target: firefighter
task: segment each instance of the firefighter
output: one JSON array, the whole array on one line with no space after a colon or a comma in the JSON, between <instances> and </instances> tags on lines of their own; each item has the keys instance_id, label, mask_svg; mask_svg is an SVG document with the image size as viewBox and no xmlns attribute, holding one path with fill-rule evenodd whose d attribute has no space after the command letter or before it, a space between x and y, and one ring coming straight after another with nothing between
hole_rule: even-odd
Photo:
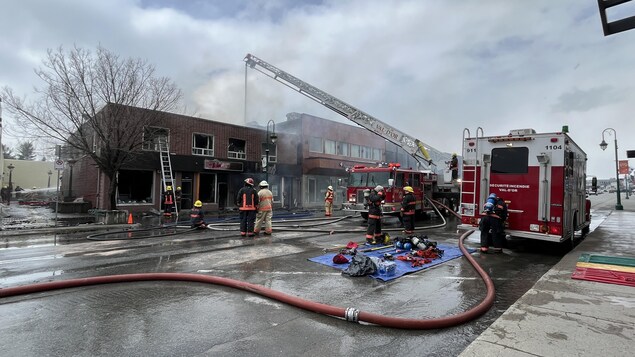
<instances>
[{"instance_id":1,"label":"firefighter","mask_svg":"<svg viewBox=\"0 0 635 357\"><path fill-rule=\"evenodd\" d=\"M384 192L384 188L379 185L370 191L368 198L369 207L368 214L368 226L366 236L367 243L374 244L383 243L382 234L381 219L382 213L381 204L385 197Z\"/></svg>"},{"instance_id":2,"label":"firefighter","mask_svg":"<svg viewBox=\"0 0 635 357\"><path fill-rule=\"evenodd\" d=\"M163 195L164 213L164 216L169 217L171 217L174 208L175 202L175 200L174 195L172 190L172 186L167 186L165 191Z\"/></svg>"},{"instance_id":3,"label":"firefighter","mask_svg":"<svg viewBox=\"0 0 635 357\"><path fill-rule=\"evenodd\" d=\"M325 196L325 216L331 216L332 214L332 210L334 195L332 186L328 186L327 189Z\"/></svg>"},{"instance_id":4,"label":"firefighter","mask_svg":"<svg viewBox=\"0 0 635 357\"><path fill-rule=\"evenodd\" d=\"M244 236L253 237L254 235L254 229L256 216L256 212L259 201L258 195L253 186L255 181L251 178L244 179L244 185L238 192L236 200L236 205L238 206L240 214L240 234L243 238Z\"/></svg>"},{"instance_id":5,"label":"firefighter","mask_svg":"<svg viewBox=\"0 0 635 357\"><path fill-rule=\"evenodd\" d=\"M484 206L483 216L479 224L479 228L481 232L481 244L480 251L484 253L489 252L489 246L494 245L492 252L501 254L505 238L504 227L504 223L507 217L507 206L503 199L492 193Z\"/></svg>"},{"instance_id":6,"label":"firefighter","mask_svg":"<svg viewBox=\"0 0 635 357\"><path fill-rule=\"evenodd\" d=\"M458 161L457 154L453 152L451 160L449 164L449 168L451 171L451 173L452 181L456 181L458 178Z\"/></svg>"},{"instance_id":7,"label":"firefighter","mask_svg":"<svg viewBox=\"0 0 635 357\"><path fill-rule=\"evenodd\" d=\"M202 208L202 201L199 200L195 201L194 206L191 211L190 213L191 223L191 228L197 228L201 229L206 228L206 224L204 220L204 211Z\"/></svg>"},{"instance_id":8,"label":"firefighter","mask_svg":"<svg viewBox=\"0 0 635 357\"><path fill-rule=\"evenodd\" d=\"M175 201L177 209L177 211L179 211L180 212L182 208L181 204L182 198L182 188L179 186L178 185L174 193L175 197Z\"/></svg>"},{"instance_id":9,"label":"firefighter","mask_svg":"<svg viewBox=\"0 0 635 357\"><path fill-rule=\"evenodd\" d=\"M404 234L413 234L415 225L414 224L415 219L416 204L416 200L413 188L409 186L405 186L403 189L404 191L404 195L401 204L401 213L403 217L404 230L403 231Z\"/></svg>"},{"instance_id":10,"label":"firefighter","mask_svg":"<svg viewBox=\"0 0 635 357\"><path fill-rule=\"evenodd\" d=\"M263 180L259 183L258 200L259 201L254 230L254 234L258 236L261 229L262 224L264 223L265 227L264 235L268 235L272 234L272 215L273 193L267 188L269 187L268 182Z\"/></svg>"}]
</instances>

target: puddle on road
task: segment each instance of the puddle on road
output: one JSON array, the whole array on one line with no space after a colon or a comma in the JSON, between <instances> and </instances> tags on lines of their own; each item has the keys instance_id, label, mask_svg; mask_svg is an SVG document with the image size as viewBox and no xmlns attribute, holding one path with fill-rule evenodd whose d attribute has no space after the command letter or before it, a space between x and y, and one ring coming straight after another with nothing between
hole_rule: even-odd
<instances>
[{"instance_id":1,"label":"puddle on road","mask_svg":"<svg viewBox=\"0 0 635 357\"><path fill-rule=\"evenodd\" d=\"M2 286L8 286L25 285L26 283L39 282L44 279L49 277L60 276L65 272L62 270L58 270L56 271L41 272L26 274L21 274L18 276L10 277L6 277L2 279Z\"/></svg>"}]
</instances>

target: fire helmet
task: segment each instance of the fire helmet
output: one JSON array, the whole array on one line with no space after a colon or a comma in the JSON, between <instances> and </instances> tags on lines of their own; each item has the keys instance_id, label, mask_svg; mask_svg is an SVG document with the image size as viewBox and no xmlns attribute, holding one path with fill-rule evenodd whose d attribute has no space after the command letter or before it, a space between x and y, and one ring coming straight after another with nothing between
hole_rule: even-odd
<instances>
[{"instance_id":1,"label":"fire helmet","mask_svg":"<svg viewBox=\"0 0 635 357\"><path fill-rule=\"evenodd\" d=\"M267 181L264 180L260 182L259 185L261 187L267 187L269 186Z\"/></svg>"},{"instance_id":2,"label":"fire helmet","mask_svg":"<svg viewBox=\"0 0 635 357\"><path fill-rule=\"evenodd\" d=\"M245 183L251 186L255 185L254 184L254 180L252 178L248 178L244 180Z\"/></svg>"},{"instance_id":3,"label":"fire helmet","mask_svg":"<svg viewBox=\"0 0 635 357\"><path fill-rule=\"evenodd\" d=\"M381 185L377 185L374 190L377 192L385 190L384 189Z\"/></svg>"},{"instance_id":4,"label":"fire helmet","mask_svg":"<svg viewBox=\"0 0 635 357\"><path fill-rule=\"evenodd\" d=\"M338 264L344 264L349 262L348 258L343 255L342 253L335 255L333 258L333 263Z\"/></svg>"},{"instance_id":5,"label":"fire helmet","mask_svg":"<svg viewBox=\"0 0 635 357\"><path fill-rule=\"evenodd\" d=\"M172 190L172 186L167 186L166 189L167 191L171 191Z\"/></svg>"},{"instance_id":6,"label":"fire helmet","mask_svg":"<svg viewBox=\"0 0 635 357\"><path fill-rule=\"evenodd\" d=\"M491 193L488 198L497 198L497 195L495 193Z\"/></svg>"},{"instance_id":7,"label":"fire helmet","mask_svg":"<svg viewBox=\"0 0 635 357\"><path fill-rule=\"evenodd\" d=\"M176 190L179 191L183 188L179 187L181 186L177 186Z\"/></svg>"},{"instance_id":8,"label":"fire helmet","mask_svg":"<svg viewBox=\"0 0 635 357\"><path fill-rule=\"evenodd\" d=\"M327 188L328 190L333 191L333 187L329 185Z\"/></svg>"},{"instance_id":9,"label":"fire helmet","mask_svg":"<svg viewBox=\"0 0 635 357\"><path fill-rule=\"evenodd\" d=\"M414 192L413 188L409 186L405 186L404 189L405 192L413 193Z\"/></svg>"},{"instance_id":10,"label":"fire helmet","mask_svg":"<svg viewBox=\"0 0 635 357\"><path fill-rule=\"evenodd\" d=\"M200 200L196 200L198 201L195 201L194 206L195 207L202 207L202 202Z\"/></svg>"}]
</instances>

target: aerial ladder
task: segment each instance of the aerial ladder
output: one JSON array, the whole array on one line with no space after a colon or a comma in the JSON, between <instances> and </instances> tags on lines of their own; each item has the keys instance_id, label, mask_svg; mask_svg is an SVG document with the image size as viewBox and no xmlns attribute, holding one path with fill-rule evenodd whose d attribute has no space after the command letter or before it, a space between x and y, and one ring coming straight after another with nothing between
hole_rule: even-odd
<instances>
[{"instance_id":1,"label":"aerial ladder","mask_svg":"<svg viewBox=\"0 0 635 357\"><path fill-rule=\"evenodd\" d=\"M424 162L428 165L434 165L425 146L421 141L407 134L402 132L357 108L307 83L251 54L247 54L244 60L246 65L291 88L352 121L366 129L399 146L411 155L421 163Z\"/></svg>"}]
</instances>

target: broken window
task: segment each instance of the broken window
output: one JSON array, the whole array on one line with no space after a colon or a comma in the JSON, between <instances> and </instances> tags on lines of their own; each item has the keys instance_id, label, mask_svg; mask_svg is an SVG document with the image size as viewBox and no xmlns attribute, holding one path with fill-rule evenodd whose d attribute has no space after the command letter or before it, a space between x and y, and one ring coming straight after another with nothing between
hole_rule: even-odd
<instances>
[{"instance_id":1,"label":"broken window","mask_svg":"<svg viewBox=\"0 0 635 357\"><path fill-rule=\"evenodd\" d=\"M210 135L203 134L193 133L192 150L192 154L195 155L210 156L214 156L214 136Z\"/></svg>"},{"instance_id":2,"label":"broken window","mask_svg":"<svg viewBox=\"0 0 635 357\"><path fill-rule=\"evenodd\" d=\"M234 139L230 138L229 141L227 157L235 159L242 159L242 160L246 159L246 141L239 139Z\"/></svg>"},{"instance_id":3,"label":"broken window","mask_svg":"<svg viewBox=\"0 0 635 357\"><path fill-rule=\"evenodd\" d=\"M121 170L118 172L117 199L118 204L153 204L154 171L142 170Z\"/></svg>"},{"instance_id":4,"label":"broken window","mask_svg":"<svg viewBox=\"0 0 635 357\"><path fill-rule=\"evenodd\" d=\"M144 127L143 139L143 144L142 148L145 150L156 151L160 151L160 142L167 144L167 148L169 151L169 129L165 128L146 126L148 127Z\"/></svg>"}]
</instances>

